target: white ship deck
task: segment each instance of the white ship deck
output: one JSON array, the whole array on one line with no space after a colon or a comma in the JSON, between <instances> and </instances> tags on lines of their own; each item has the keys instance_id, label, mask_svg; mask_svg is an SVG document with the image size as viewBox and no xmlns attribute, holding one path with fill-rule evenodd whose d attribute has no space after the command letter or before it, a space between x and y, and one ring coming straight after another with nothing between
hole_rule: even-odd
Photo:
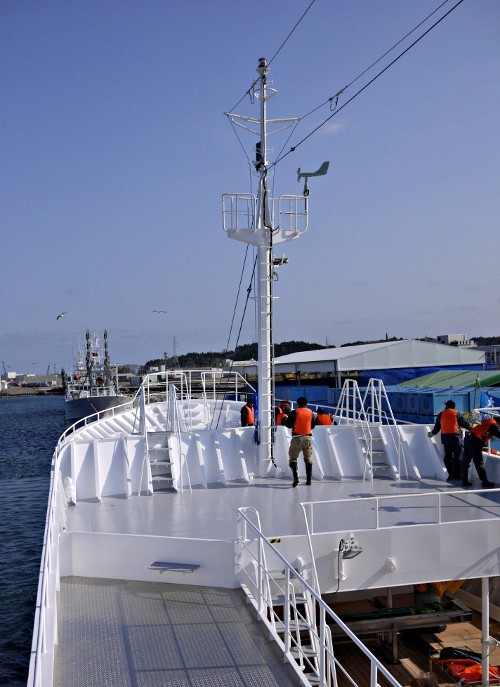
<instances>
[{"instance_id":1,"label":"white ship deck","mask_svg":"<svg viewBox=\"0 0 500 687\"><path fill-rule=\"evenodd\" d=\"M302 510L298 507L301 502L327 502L379 497L389 497L436 493L457 494L453 501L443 501L443 523L471 518L471 502L478 506L472 511L475 519L488 519L500 515L500 490L482 490L479 482L470 489L461 489L459 482L451 483L441 480L387 480L338 482L326 479L306 486L304 481L296 488L292 488L290 479L255 478L251 484L241 483L214 484L181 493L157 492L152 496L106 497L100 503L93 500L78 500L78 506L67 511L68 531L123 534L133 534L233 541L236 539L236 513L239 507L253 507L259 512L264 534L270 538L305 534L305 524ZM434 522L434 504L406 500L393 508L384 508L382 527ZM363 525L352 519L352 510L348 515L339 510L335 514L335 530L355 530ZM324 522L315 521L317 531L328 531L332 529L331 514L325 508L323 514Z\"/></svg>"},{"instance_id":2,"label":"white ship deck","mask_svg":"<svg viewBox=\"0 0 500 687\"><path fill-rule=\"evenodd\" d=\"M183 573L186 584L169 584L170 573L155 571L157 582L117 579L103 579L75 576L62 578L60 594L59 643L56 652L54 687L121 686L140 684L145 686L178 685L196 687L252 687L297 684L297 676L282 658L238 589L189 584L195 575ZM255 478L251 484L234 483L216 484L182 493L157 492L152 496L106 497L100 502L85 500L67 511L67 531L88 537L95 555L101 536L133 537L172 538L177 544L173 550L183 551L187 540L194 540L196 548L205 539L213 548L215 540L233 543L237 536L237 509L249 505L260 512L263 533L270 538L293 537L305 533L305 521L299 503L312 500L340 502L335 510L335 530L356 530L359 524L341 504L366 502L372 497L410 497L393 507L388 501L381 508L381 527L394 528L430 523L436 520L435 506L419 499L422 494L442 494L444 498L440 514L443 523L483 518L487 521L500 516L500 490L466 490L441 480L401 480L377 479L372 482L323 480L293 488L290 480ZM315 530L332 530L330 505L315 521ZM132 552L123 569L124 578L133 564Z\"/></svg>"},{"instance_id":3,"label":"white ship deck","mask_svg":"<svg viewBox=\"0 0 500 687\"><path fill-rule=\"evenodd\" d=\"M59 642L56 652L54 687L190 687L290 687L297 684L297 677L290 666L284 663L276 645L263 633L256 617L245 603L242 591L166 584L80 578L62 579L60 595Z\"/></svg>"},{"instance_id":4,"label":"white ship deck","mask_svg":"<svg viewBox=\"0 0 500 687\"><path fill-rule=\"evenodd\" d=\"M279 615L285 588L298 572L298 600L293 597L294 609L304 603L300 585L308 584L316 603L327 604L408 592L415 583L498 577L498 522L500 517L500 489L482 489L476 480L472 489L435 477L445 472L435 443L429 442L425 426L407 426L397 433L406 445L401 476L390 428L370 426L372 442L384 440L383 476L366 469L365 436L357 436L355 426L325 428L315 431L313 485L306 486L302 459L299 460L300 485L294 489L288 464L288 441L284 431L276 433L274 460L277 462L265 478L257 465L252 432L234 426L236 411L229 406L229 428L211 431L195 429L176 438L165 429L165 405L148 407L145 427L141 433L135 410L87 425L60 443L53 485L53 518L47 534L48 572L55 591L48 591L47 617L52 617L51 593L55 593L56 566L61 590L57 594L58 643L54 652L54 686L85 687L129 684L244 687L297 684L298 659L285 649L289 664L283 664L270 640L281 641ZM303 647L300 631L286 631L296 644L292 647L307 662L307 641ZM354 555L344 555L346 542L356 542ZM67 506L72 484L76 506ZM321 668L308 663L308 677ZM170 472L155 479L157 466Z\"/></svg>"}]
</instances>

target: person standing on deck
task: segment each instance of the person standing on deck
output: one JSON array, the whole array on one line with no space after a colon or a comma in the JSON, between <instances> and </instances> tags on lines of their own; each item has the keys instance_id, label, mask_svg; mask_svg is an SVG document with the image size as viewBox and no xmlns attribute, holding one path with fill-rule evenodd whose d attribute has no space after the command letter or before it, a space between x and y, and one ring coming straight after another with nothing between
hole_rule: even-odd
<instances>
[{"instance_id":1,"label":"person standing on deck","mask_svg":"<svg viewBox=\"0 0 500 687\"><path fill-rule=\"evenodd\" d=\"M445 404L445 410L438 414L434 427L428 434L430 439L441 431L441 440L444 450L444 462L448 475L448 481L461 478L461 466L463 450L463 437L460 428L471 430L472 426L459 412L455 410L455 404L452 400L448 400Z\"/></svg>"},{"instance_id":2,"label":"person standing on deck","mask_svg":"<svg viewBox=\"0 0 500 687\"><path fill-rule=\"evenodd\" d=\"M483 420L480 424L474 427L467 435L464 442L464 453L462 467L462 472L463 486L473 486L468 477L469 466L472 460L482 484L482 488L490 488L496 486L488 480L484 466L484 462L482 449L492 437L500 438L500 415L497 416Z\"/></svg>"},{"instance_id":3,"label":"person standing on deck","mask_svg":"<svg viewBox=\"0 0 500 687\"><path fill-rule=\"evenodd\" d=\"M282 401L275 409L275 422L276 426L285 425L287 419L290 412L290 403L287 401Z\"/></svg>"},{"instance_id":4,"label":"person standing on deck","mask_svg":"<svg viewBox=\"0 0 500 687\"><path fill-rule=\"evenodd\" d=\"M253 400L248 399L245 405L241 409L240 413L241 419L241 426L244 427L250 426L254 426L255 422L255 417Z\"/></svg>"},{"instance_id":5,"label":"person standing on deck","mask_svg":"<svg viewBox=\"0 0 500 687\"><path fill-rule=\"evenodd\" d=\"M325 413L325 411L320 407L317 408L316 425L332 425L333 423L333 418L331 414Z\"/></svg>"},{"instance_id":6,"label":"person standing on deck","mask_svg":"<svg viewBox=\"0 0 500 687\"><path fill-rule=\"evenodd\" d=\"M291 411L286 421L286 426L292 430L292 437L289 449L289 465L292 471L293 477L293 482L292 486L295 487L299 484L297 460L300 453L302 452L306 469L306 484L311 485L312 469L312 457L313 453L312 430L315 425L314 413L307 406L307 400L304 396L297 399L297 408Z\"/></svg>"}]
</instances>

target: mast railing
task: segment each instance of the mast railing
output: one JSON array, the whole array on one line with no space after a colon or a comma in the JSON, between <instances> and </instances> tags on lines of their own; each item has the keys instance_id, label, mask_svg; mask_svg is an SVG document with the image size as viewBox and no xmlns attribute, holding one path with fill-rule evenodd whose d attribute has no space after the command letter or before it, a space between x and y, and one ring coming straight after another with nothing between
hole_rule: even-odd
<instances>
[{"instance_id":1,"label":"mast railing","mask_svg":"<svg viewBox=\"0 0 500 687\"><path fill-rule=\"evenodd\" d=\"M222 213L224 230L231 238L255 245L261 245L264 240L261 227L259 227L256 219L258 211L258 198L252 194L223 194L222 198L223 208ZM283 195L279 197L267 199L269 214L267 220L272 228L272 240L274 244L300 237L308 229L308 210L307 197L300 195Z\"/></svg>"}]
</instances>

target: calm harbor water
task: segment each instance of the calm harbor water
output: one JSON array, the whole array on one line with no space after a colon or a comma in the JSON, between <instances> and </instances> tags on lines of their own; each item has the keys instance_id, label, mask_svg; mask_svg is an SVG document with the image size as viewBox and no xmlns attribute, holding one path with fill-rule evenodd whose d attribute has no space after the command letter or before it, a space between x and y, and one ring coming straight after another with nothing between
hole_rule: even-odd
<instances>
[{"instance_id":1,"label":"calm harbor water","mask_svg":"<svg viewBox=\"0 0 500 687\"><path fill-rule=\"evenodd\" d=\"M64 401L62 396L31 396L12 398L0 398L0 625L0 685L11 687L25 686L27 680L38 578L47 504L52 454L58 438L64 430Z\"/></svg>"}]
</instances>

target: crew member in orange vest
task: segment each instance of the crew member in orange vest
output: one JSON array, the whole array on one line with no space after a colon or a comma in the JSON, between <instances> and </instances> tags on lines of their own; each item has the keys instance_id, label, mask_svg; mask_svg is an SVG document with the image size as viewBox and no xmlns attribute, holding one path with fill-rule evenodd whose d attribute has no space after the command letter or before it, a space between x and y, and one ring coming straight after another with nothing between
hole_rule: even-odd
<instances>
[{"instance_id":1,"label":"crew member in orange vest","mask_svg":"<svg viewBox=\"0 0 500 687\"><path fill-rule=\"evenodd\" d=\"M245 405L241 409L240 413L241 419L241 426L243 427L250 426L254 426L255 422L255 416L254 412L253 399L248 399Z\"/></svg>"},{"instance_id":2,"label":"crew member in orange vest","mask_svg":"<svg viewBox=\"0 0 500 687\"><path fill-rule=\"evenodd\" d=\"M463 486L473 486L469 480L468 473L471 460L473 461L479 477L481 479L483 488L490 488L496 486L488 480L484 467L484 463L482 450L484 445L493 437L500 438L500 415L483 420L480 424L474 427L467 435L464 442L463 473L462 471Z\"/></svg>"},{"instance_id":3,"label":"crew member in orange vest","mask_svg":"<svg viewBox=\"0 0 500 687\"><path fill-rule=\"evenodd\" d=\"M286 424L286 421L290 412L290 403L287 401L281 401L279 405L275 409L275 424L278 426Z\"/></svg>"},{"instance_id":4,"label":"crew member in orange vest","mask_svg":"<svg viewBox=\"0 0 500 687\"><path fill-rule=\"evenodd\" d=\"M313 453L312 430L315 425L314 413L307 406L307 400L304 396L297 399L297 408L291 411L286 422L286 426L292 430L292 437L289 449L289 465L292 471L293 477L293 482L292 486L296 487L299 483L297 462L299 454L302 452L305 464L306 472L306 484L311 485L312 469L312 457Z\"/></svg>"},{"instance_id":5,"label":"crew member in orange vest","mask_svg":"<svg viewBox=\"0 0 500 687\"><path fill-rule=\"evenodd\" d=\"M333 423L333 416L325 412L321 407L317 407L316 425L332 425Z\"/></svg>"},{"instance_id":6,"label":"crew member in orange vest","mask_svg":"<svg viewBox=\"0 0 500 687\"><path fill-rule=\"evenodd\" d=\"M455 479L461 479L462 475L461 465L463 450L463 436L460 428L471 430L472 426L459 412L455 410L455 404L452 400L448 400L445 404L445 410L438 414L434 427L428 434L430 439L441 431L441 440L444 450L444 462L448 475L448 481Z\"/></svg>"}]
</instances>

